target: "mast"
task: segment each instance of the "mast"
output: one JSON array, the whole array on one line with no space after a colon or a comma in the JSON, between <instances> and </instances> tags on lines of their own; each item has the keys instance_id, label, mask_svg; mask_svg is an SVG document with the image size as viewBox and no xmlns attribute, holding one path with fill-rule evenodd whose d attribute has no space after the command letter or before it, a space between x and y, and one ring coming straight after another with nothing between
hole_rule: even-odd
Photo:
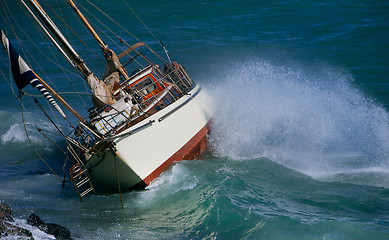
<instances>
[{"instance_id":1,"label":"mast","mask_svg":"<svg viewBox=\"0 0 389 240\"><path fill-rule=\"evenodd\" d=\"M66 55L68 60L70 59L72 66L79 70L82 74L87 82L89 87L93 94L93 102L96 107L102 107L106 105L112 105L115 101L111 92L103 81L102 81L93 74L84 61L78 54L66 39L58 28L47 14L36 0L27 0L30 4L36 13L39 17L39 20L28 6L24 1L25 0L20 0L22 3L44 31L48 37L61 52L61 53Z\"/></svg>"},{"instance_id":2,"label":"mast","mask_svg":"<svg viewBox=\"0 0 389 240\"><path fill-rule=\"evenodd\" d=\"M99 36L90 24L85 17L77 7L73 1L74 0L67 0L67 1L72 8L79 17L90 32L100 46L103 52L108 65L110 68L112 72L117 71L118 71L122 74L126 81L129 77L126 71L123 67L119 60L118 56L116 54L113 50L108 48L108 45L104 43L104 42Z\"/></svg>"}]
</instances>

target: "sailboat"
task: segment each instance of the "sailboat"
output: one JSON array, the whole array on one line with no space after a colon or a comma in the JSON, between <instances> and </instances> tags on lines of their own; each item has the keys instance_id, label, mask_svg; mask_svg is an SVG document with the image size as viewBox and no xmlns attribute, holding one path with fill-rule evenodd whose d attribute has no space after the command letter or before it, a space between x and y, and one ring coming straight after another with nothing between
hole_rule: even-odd
<instances>
[{"instance_id":1,"label":"sailboat","mask_svg":"<svg viewBox=\"0 0 389 240\"><path fill-rule=\"evenodd\" d=\"M97 42L106 61L104 75L98 76L92 72L86 63L42 7L37 0L19 0L24 7L51 42L88 84L91 95L91 107L85 115L76 111L48 84L30 68L9 41L2 30L1 39L5 49L9 54L11 69L17 86L20 91L29 84L38 88L64 119L68 118L61 107L65 107L76 119L76 123L71 123L71 133L62 134L66 141L68 153L74 162L69 171L69 175L81 199L96 188L122 189L145 188L175 161L190 160L195 158L206 149L207 137L210 128L213 111L209 96L200 85L192 81L183 66L173 60L170 54L161 42L161 45L166 56L160 65L154 62L141 49L145 49L158 59L162 58L145 43L140 41L126 47L124 51L116 53L105 43L72 0L67 0L67 2ZM138 59L142 60L147 65L132 67Z\"/></svg>"}]
</instances>

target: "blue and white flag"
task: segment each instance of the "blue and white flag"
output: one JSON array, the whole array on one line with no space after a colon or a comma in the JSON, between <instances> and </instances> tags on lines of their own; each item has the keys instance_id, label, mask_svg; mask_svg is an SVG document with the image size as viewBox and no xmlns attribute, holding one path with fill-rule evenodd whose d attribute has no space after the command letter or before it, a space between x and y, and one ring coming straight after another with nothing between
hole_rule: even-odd
<instances>
[{"instance_id":1,"label":"blue and white flag","mask_svg":"<svg viewBox=\"0 0 389 240\"><path fill-rule=\"evenodd\" d=\"M15 82L19 90L21 90L29 84L36 88L44 95L48 102L52 104L57 111L61 114L63 118L67 117L54 99L44 86L43 86L34 73L18 53L9 41L1 29L0 28L1 36L1 40L4 47L7 52L8 52L11 69Z\"/></svg>"}]
</instances>

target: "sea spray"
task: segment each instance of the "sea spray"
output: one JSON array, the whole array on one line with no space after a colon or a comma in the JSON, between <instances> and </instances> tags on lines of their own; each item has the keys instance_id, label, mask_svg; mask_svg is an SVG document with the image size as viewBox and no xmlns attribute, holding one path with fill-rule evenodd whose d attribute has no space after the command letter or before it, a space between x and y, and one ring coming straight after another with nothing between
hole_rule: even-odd
<instances>
[{"instance_id":1,"label":"sea spray","mask_svg":"<svg viewBox=\"0 0 389 240\"><path fill-rule=\"evenodd\" d=\"M311 65L300 63L277 65L268 61L252 58L250 60L237 62L225 72L224 80L214 85L215 99L217 111L210 140L212 148L217 156L240 160L264 157L313 177L324 179L329 179L340 174L355 174L361 172L371 172L389 173L389 138L388 115L384 108L377 104L352 85L352 76L343 70L321 63L317 65ZM369 184L387 186L387 177L368 183Z\"/></svg>"}]
</instances>

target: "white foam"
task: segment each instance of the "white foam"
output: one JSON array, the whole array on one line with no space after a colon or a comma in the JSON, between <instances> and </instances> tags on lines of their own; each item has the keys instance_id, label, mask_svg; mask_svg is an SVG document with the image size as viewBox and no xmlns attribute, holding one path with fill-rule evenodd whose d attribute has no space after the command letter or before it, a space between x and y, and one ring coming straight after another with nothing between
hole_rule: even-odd
<instances>
[{"instance_id":1,"label":"white foam","mask_svg":"<svg viewBox=\"0 0 389 240\"><path fill-rule=\"evenodd\" d=\"M27 221L22 219L17 219L17 218L12 222L9 223L15 226L29 230L31 232L34 239L47 240L52 239L56 239L54 236L47 234L36 227L30 226L32 225L27 224ZM15 236L8 236L1 239L7 240L24 239L16 236Z\"/></svg>"},{"instance_id":2,"label":"white foam","mask_svg":"<svg viewBox=\"0 0 389 240\"><path fill-rule=\"evenodd\" d=\"M210 141L216 155L238 160L266 157L281 164L314 177L326 172L343 171L363 169L389 169L389 137L388 114L385 109L363 95L361 91L352 86L352 77L345 71L322 64L315 66L309 66L302 64L292 64L293 67L277 66L265 61L255 59L250 61L237 63L234 67L225 70L224 81L215 81L213 89L217 112L214 118L214 123Z\"/></svg>"}]
</instances>

